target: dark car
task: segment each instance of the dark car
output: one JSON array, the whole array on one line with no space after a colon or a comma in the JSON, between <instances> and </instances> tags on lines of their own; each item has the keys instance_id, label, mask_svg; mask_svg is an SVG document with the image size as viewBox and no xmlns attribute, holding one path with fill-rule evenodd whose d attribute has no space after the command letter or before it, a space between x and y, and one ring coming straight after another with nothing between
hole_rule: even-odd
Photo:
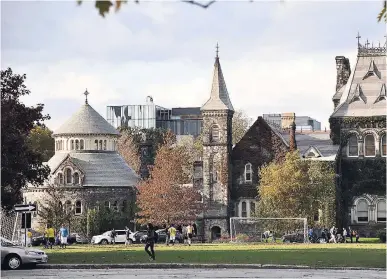
<instances>
[{"instance_id":1,"label":"dark car","mask_svg":"<svg viewBox=\"0 0 387 279\"><path fill-rule=\"evenodd\" d=\"M161 243L165 243L166 241L167 236L166 233L166 229L160 229L155 232L158 234L158 242ZM176 231L175 243L183 243L184 241L184 240L180 231Z\"/></svg>"},{"instance_id":2,"label":"dark car","mask_svg":"<svg viewBox=\"0 0 387 279\"><path fill-rule=\"evenodd\" d=\"M131 242L129 243L143 243L144 235L146 238L147 234L147 230L141 230L136 232L131 236L129 241Z\"/></svg>"},{"instance_id":3,"label":"dark car","mask_svg":"<svg viewBox=\"0 0 387 279\"><path fill-rule=\"evenodd\" d=\"M32 246L44 246L46 241L44 237L45 236L40 236L36 237L33 237L31 243ZM70 234L67 240L68 245L70 245L77 242L77 235L75 234ZM61 244L60 243L56 241L54 244L57 245Z\"/></svg>"},{"instance_id":4,"label":"dark car","mask_svg":"<svg viewBox=\"0 0 387 279\"><path fill-rule=\"evenodd\" d=\"M304 243L304 234L302 233L296 232L298 233L287 234L282 237L282 241L285 243Z\"/></svg>"}]
</instances>

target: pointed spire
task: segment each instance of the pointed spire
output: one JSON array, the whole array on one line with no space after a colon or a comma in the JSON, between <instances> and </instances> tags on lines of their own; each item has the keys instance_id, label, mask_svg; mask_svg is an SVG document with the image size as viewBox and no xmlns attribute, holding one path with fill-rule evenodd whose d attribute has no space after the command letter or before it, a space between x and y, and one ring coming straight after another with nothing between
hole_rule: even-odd
<instances>
[{"instance_id":1,"label":"pointed spire","mask_svg":"<svg viewBox=\"0 0 387 279\"><path fill-rule=\"evenodd\" d=\"M359 49L361 45L360 44L360 39L361 37L358 31L358 34L356 38L357 38L358 42L358 47Z\"/></svg>"},{"instance_id":2,"label":"pointed spire","mask_svg":"<svg viewBox=\"0 0 387 279\"><path fill-rule=\"evenodd\" d=\"M87 87L86 90L83 94L85 95L85 103L87 106L88 102L88 97L86 97L90 94L89 93L87 90Z\"/></svg>"},{"instance_id":3,"label":"pointed spire","mask_svg":"<svg viewBox=\"0 0 387 279\"><path fill-rule=\"evenodd\" d=\"M213 77L212 86L210 97L210 99L202 106L201 110L226 110L235 111L230 100L226 85L222 71L218 55L219 51L219 47L217 43L216 50L216 56L215 60Z\"/></svg>"}]
</instances>

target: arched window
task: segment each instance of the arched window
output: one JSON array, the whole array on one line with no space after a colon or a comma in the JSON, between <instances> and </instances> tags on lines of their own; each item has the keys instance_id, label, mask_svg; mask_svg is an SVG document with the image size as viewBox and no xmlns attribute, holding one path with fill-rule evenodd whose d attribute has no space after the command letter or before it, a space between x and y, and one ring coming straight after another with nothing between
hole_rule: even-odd
<instances>
[{"instance_id":1,"label":"arched window","mask_svg":"<svg viewBox=\"0 0 387 279\"><path fill-rule=\"evenodd\" d=\"M80 141L80 150L84 150L84 141L82 138Z\"/></svg>"},{"instance_id":2,"label":"arched window","mask_svg":"<svg viewBox=\"0 0 387 279\"><path fill-rule=\"evenodd\" d=\"M79 150L79 140L77 140L79 139L75 140L75 149L78 150Z\"/></svg>"},{"instance_id":3,"label":"arched window","mask_svg":"<svg viewBox=\"0 0 387 279\"><path fill-rule=\"evenodd\" d=\"M386 222L386 210L387 212L386 204L386 200L379 200L377 204L377 222Z\"/></svg>"},{"instance_id":4,"label":"arched window","mask_svg":"<svg viewBox=\"0 0 387 279\"><path fill-rule=\"evenodd\" d=\"M72 173L71 169L67 168L65 173L66 175L66 184L72 184Z\"/></svg>"},{"instance_id":5,"label":"arched window","mask_svg":"<svg viewBox=\"0 0 387 279\"><path fill-rule=\"evenodd\" d=\"M255 202L251 201L253 202L250 202L250 216L255 216L256 211L255 210Z\"/></svg>"},{"instance_id":6,"label":"arched window","mask_svg":"<svg viewBox=\"0 0 387 279\"><path fill-rule=\"evenodd\" d=\"M58 206L59 204L59 209L62 210L63 210L63 205L61 201L60 200Z\"/></svg>"},{"instance_id":7,"label":"arched window","mask_svg":"<svg viewBox=\"0 0 387 279\"><path fill-rule=\"evenodd\" d=\"M74 150L74 140L72 140L70 141L71 145L71 150Z\"/></svg>"},{"instance_id":8,"label":"arched window","mask_svg":"<svg viewBox=\"0 0 387 279\"><path fill-rule=\"evenodd\" d=\"M356 135L354 134L353 134L349 137L348 142L348 156L357 157L359 153L358 152L358 140Z\"/></svg>"},{"instance_id":9,"label":"arched window","mask_svg":"<svg viewBox=\"0 0 387 279\"><path fill-rule=\"evenodd\" d=\"M107 148L107 140L104 140L103 146L103 150L106 150Z\"/></svg>"},{"instance_id":10,"label":"arched window","mask_svg":"<svg viewBox=\"0 0 387 279\"><path fill-rule=\"evenodd\" d=\"M82 214L82 205L81 200L80 202L79 200L75 202L75 214L77 215Z\"/></svg>"},{"instance_id":11,"label":"arched window","mask_svg":"<svg viewBox=\"0 0 387 279\"><path fill-rule=\"evenodd\" d=\"M58 173L58 183L59 185L63 185L64 184L63 175L62 173Z\"/></svg>"},{"instance_id":12,"label":"arched window","mask_svg":"<svg viewBox=\"0 0 387 279\"><path fill-rule=\"evenodd\" d=\"M105 209L109 209L110 207L110 202L109 201L105 201L104 206L105 204Z\"/></svg>"},{"instance_id":13,"label":"arched window","mask_svg":"<svg viewBox=\"0 0 387 279\"><path fill-rule=\"evenodd\" d=\"M113 204L113 209L114 211L118 211L118 201L115 201Z\"/></svg>"},{"instance_id":14,"label":"arched window","mask_svg":"<svg viewBox=\"0 0 387 279\"><path fill-rule=\"evenodd\" d=\"M71 201L67 200L69 201L66 201L65 206L65 213L68 214L72 211L72 206Z\"/></svg>"},{"instance_id":15,"label":"arched window","mask_svg":"<svg viewBox=\"0 0 387 279\"><path fill-rule=\"evenodd\" d=\"M99 150L102 150L102 146L103 142L102 140L99 140Z\"/></svg>"},{"instance_id":16,"label":"arched window","mask_svg":"<svg viewBox=\"0 0 387 279\"><path fill-rule=\"evenodd\" d=\"M371 134L369 134L365 136L364 141L364 155L370 157L374 157L375 155L375 140L373 135Z\"/></svg>"},{"instance_id":17,"label":"arched window","mask_svg":"<svg viewBox=\"0 0 387 279\"><path fill-rule=\"evenodd\" d=\"M75 185L79 185L80 183L80 177L78 172L75 172L74 175L74 183Z\"/></svg>"},{"instance_id":18,"label":"arched window","mask_svg":"<svg viewBox=\"0 0 387 279\"><path fill-rule=\"evenodd\" d=\"M247 163L245 166L244 176L245 178L245 182L252 182L252 167L251 163Z\"/></svg>"},{"instance_id":19,"label":"arched window","mask_svg":"<svg viewBox=\"0 0 387 279\"><path fill-rule=\"evenodd\" d=\"M64 140L61 140L61 150L62 150L66 149L64 147L64 142L65 144Z\"/></svg>"},{"instance_id":20,"label":"arched window","mask_svg":"<svg viewBox=\"0 0 387 279\"><path fill-rule=\"evenodd\" d=\"M58 148L58 143L59 142L55 141L55 149L57 152Z\"/></svg>"},{"instance_id":21,"label":"arched window","mask_svg":"<svg viewBox=\"0 0 387 279\"><path fill-rule=\"evenodd\" d=\"M357 216L358 222L368 222L368 205L366 201L364 200L360 200L357 205Z\"/></svg>"},{"instance_id":22,"label":"arched window","mask_svg":"<svg viewBox=\"0 0 387 279\"><path fill-rule=\"evenodd\" d=\"M95 150L98 150L98 140L95 140Z\"/></svg>"},{"instance_id":23,"label":"arched window","mask_svg":"<svg viewBox=\"0 0 387 279\"><path fill-rule=\"evenodd\" d=\"M384 134L383 136L382 134L381 141L381 147L380 145L381 155L383 156L387 156L386 147L386 134Z\"/></svg>"},{"instance_id":24,"label":"arched window","mask_svg":"<svg viewBox=\"0 0 387 279\"><path fill-rule=\"evenodd\" d=\"M220 135L219 134L219 127L218 125L214 125L211 127L210 136L210 142L219 142Z\"/></svg>"},{"instance_id":25,"label":"arched window","mask_svg":"<svg viewBox=\"0 0 387 279\"><path fill-rule=\"evenodd\" d=\"M245 201L243 201L241 205L242 207L242 216L240 217L247 217L247 206Z\"/></svg>"}]
</instances>

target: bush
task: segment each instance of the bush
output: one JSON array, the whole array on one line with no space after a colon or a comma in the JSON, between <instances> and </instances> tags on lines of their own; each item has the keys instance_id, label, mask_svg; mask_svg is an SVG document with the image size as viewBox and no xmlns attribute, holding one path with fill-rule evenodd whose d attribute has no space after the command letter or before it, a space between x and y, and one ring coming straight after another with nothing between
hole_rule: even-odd
<instances>
[{"instance_id":1,"label":"bush","mask_svg":"<svg viewBox=\"0 0 387 279\"><path fill-rule=\"evenodd\" d=\"M377 235L380 240L382 243L386 243L386 229L384 229L379 231L378 231Z\"/></svg>"}]
</instances>

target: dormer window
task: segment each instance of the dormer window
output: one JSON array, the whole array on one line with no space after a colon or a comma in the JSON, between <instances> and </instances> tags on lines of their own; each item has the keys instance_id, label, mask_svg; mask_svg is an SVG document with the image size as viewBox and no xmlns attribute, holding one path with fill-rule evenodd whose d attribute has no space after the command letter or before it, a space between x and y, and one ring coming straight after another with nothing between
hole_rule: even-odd
<instances>
[{"instance_id":1,"label":"dormer window","mask_svg":"<svg viewBox=\"0 0 387 279\"><path fill-rule=\"evenodd\" d=\"M57 181L58 179L58 184L61 185L63 185L64 184L63 175L62 173L59 173L57 177L58 178Z\"/></svg>"},{"instance_id":2,"label":"dormer window","mask_svg":"<svg viewBox=\"0 0 387 279\"><path fill-rule=\"evenodd\" d=\"M65 172L66 178L66 184L72 184L72 173L71 169L67 168Z\"/></svg>"},{"instance_id":3,"label":"dormer window","mask_svg":"<svg viewBox=\"0 0 387 279\"><path fill-rule=\"evenodd\" d=\"M107 140L105 140L104 139L103 150L107 150Z\"/></svg>"},{"instance_id":4,"label":"dormer window","mask_svg":"<svg viewBox=\"0 0 387 279\"><path fill-rule=\"evenodd\" d=\"M80 149L79 142L78 138L76 141L75 139L75 149L78 150Z\"/></svg>"},{"instance_id":5,"label":"dormer window","mask_svg":"<svg viewBox=\"0 0 387 279\"><path fill-rule=\"evenodd\" d=\"M98 140L95 140L95 150L98 150Z\"/></svg>"},{"instance_id":6,"label":"dormer window","mask_svg":"<svg viewBox=\"0 0 387 279\"><path fill-rule=\"evenodd\" d=\"M102 140L99 140L99 150L102 150L102 146L103 142Z\"/></svg>"},{"instance_id":7,"label":"dormer window","mask_svg":"<svg viewBox=\"0 0 387 279\"><path fill-rule=\"evenodd\" d=\"M219 127L218 125L214 125L211 127L210 134L210 142L219 142L220 136L219 131Z\"/></svg>"},{"instance_id":8,"label":"dormer window","mask_svg":"<svg viewBox=\"0 0 387 279\"><path fill-rule=\"evenodd\" d=\"M381 91L380 89L379 95L375 101L374 103L376 103L383 100L386 100L387 98L386 84L382 84Z\"/></svg>"}]
</instances>

